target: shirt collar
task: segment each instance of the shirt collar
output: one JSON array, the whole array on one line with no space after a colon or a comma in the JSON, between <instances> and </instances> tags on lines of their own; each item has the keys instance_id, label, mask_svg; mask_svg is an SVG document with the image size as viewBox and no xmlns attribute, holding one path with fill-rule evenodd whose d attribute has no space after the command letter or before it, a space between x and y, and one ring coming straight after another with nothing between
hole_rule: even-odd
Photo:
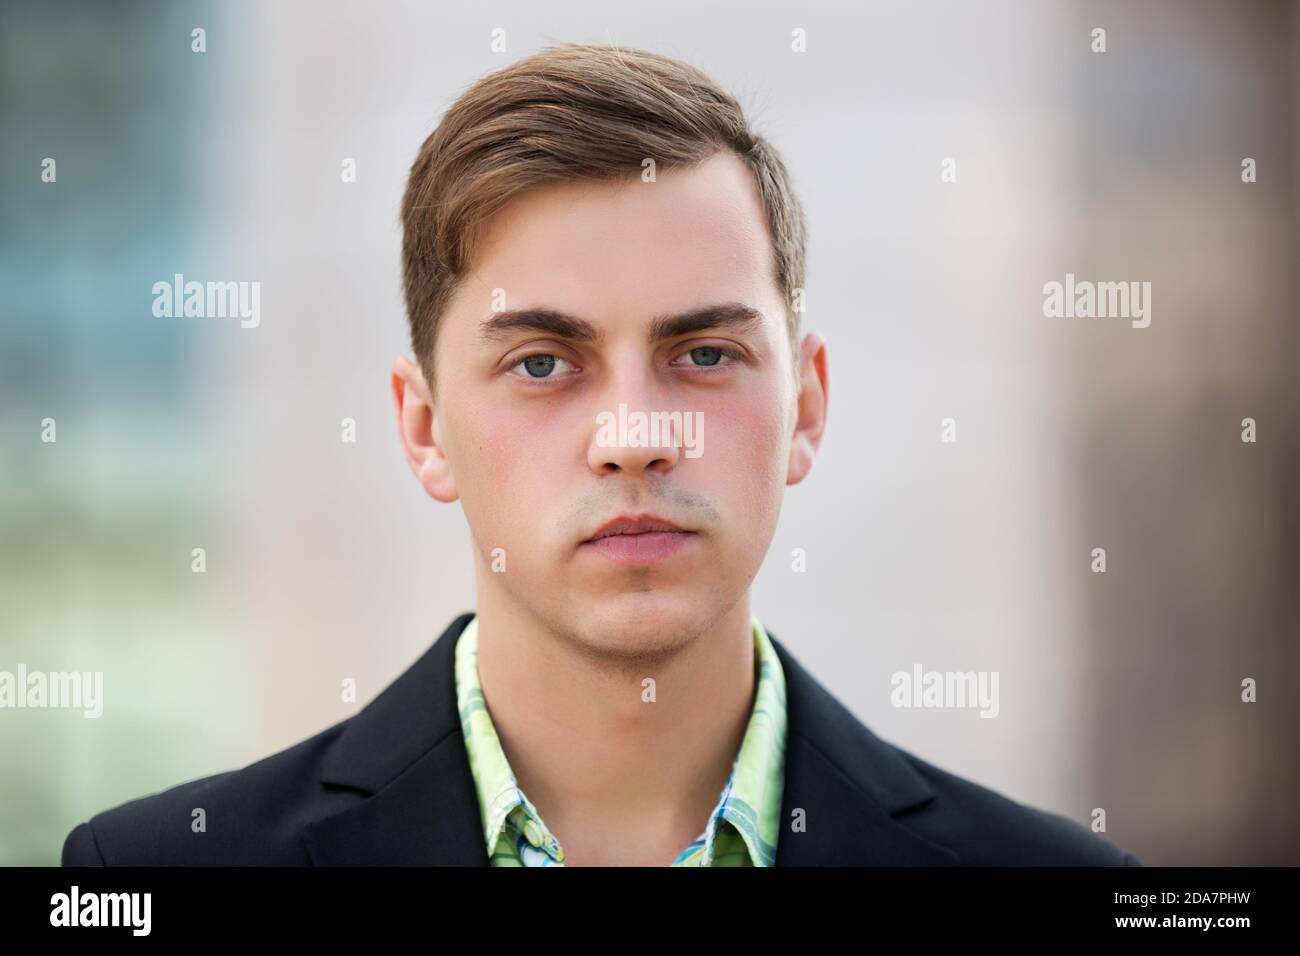
<instances>
[{"instance_id":1,"label":"shirt collar","mask_svg":"<svg viewBox=\"0 0 1300 956\"><path fill-rule=\"evenodd\" d=\"M766 632L756 617L751 618L758 678L753 707L738 754L703 834L703 865L712 865L720 837L724 841L738 833L753 866L772 866L775 857L783 786L786 727L786 689L782 666ZM477 668L477 616L463 630L455 650L455 673L458 705L466 749L477 793L488 857L492 856L510 819L546 854L549 862L563 863L563 850L517 783L484 701Z\"/></svg>"},{"instance_id":2,"label":"shirt collar","mask_svg":"<svg viewBox=\"0 0 1300 956\"><path fill-rule=\"evenodd\" d=\"M562 862L563 854L558 842L545 826L535 808L518 786L486 706L479 680L477 664L477 616L464 629L457 643L455 655L455 674L458 706L471 772L476 787L488 857L492 856L509 819L514 815L522 832L525 827L536 827L530 833L555 862Z\"/></svg>"},{"instance_id":3,"label":"shirt collar","mask_svg":"<svg viewBox=\"0 0 1300 956\"><path fill-rule=\"evenodd\" d=\"M748 725L728 781L711 816L706 834L704 865L711 865L719 835L728 823L742 838L753 866L772 866L775 857L783 790L786 725L786 697L784 676L779 659L764 628L755 616L751 621L754 638L758 677L756 694Z\"/></svg>"}]
</instances>

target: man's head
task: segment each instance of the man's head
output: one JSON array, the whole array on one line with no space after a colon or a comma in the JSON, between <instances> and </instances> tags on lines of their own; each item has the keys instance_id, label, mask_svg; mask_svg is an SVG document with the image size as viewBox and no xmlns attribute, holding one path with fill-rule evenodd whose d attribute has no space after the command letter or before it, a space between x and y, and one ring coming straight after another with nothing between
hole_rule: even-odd
<instances>
[{"instance_id":1,"label":"man's head","mask_svg":"<svg viewBox=\"0 0 1300 956\"><path fill-rule=\"evenodd\" d=\"M638 659L671 650L711 626L746 594L774 533L785 485L803 480L820 443L826 408L825 348L816 335L800 340L805 224L784 166L768 144L750 131L739 105L689 65L623 48L574 45L545 51L480 80L455 103L419 151L403 204L405 290L416 364L398 359L392 381L407 458L429 494L441 501L461 500L476 545L479 603L503 602L599 656ZM613 518L654 515L689 532L591 542ZM696 425L694 457L681 432L655 436L601 426L659 412Z\"/></svg>"}]
</instances>

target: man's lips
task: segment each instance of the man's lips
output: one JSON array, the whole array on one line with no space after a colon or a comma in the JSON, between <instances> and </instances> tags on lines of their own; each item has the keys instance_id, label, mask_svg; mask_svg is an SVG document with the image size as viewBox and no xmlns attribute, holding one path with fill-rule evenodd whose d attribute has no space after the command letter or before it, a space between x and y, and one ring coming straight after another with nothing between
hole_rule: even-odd
<instances>
[{"instance_id":1,"label":"man's lips","mask_svg":"<svg viewBox=\"0 0 1300 956\"><path fill-rule=\"evenodd\" d=\"M672 522L654 515L623 515L604 523L587 541L597 540L604 537L621 534L634 535L657 532L682 532L686 530Z\"/></svg>"},{"instance_id":2,"label":"man's lips","mask_svg":"<svg viewBox=\"0 0 1300 956\"><path fill-rule=\"evenodd\" d=\"M592 549L606 558L622 564L646 564L663 559L677 552L695 537L695 532L684 529L672 522L652 515L622 516L604 524L592 537L582 543L581 547Z\"/></svg>"}]
</instances>

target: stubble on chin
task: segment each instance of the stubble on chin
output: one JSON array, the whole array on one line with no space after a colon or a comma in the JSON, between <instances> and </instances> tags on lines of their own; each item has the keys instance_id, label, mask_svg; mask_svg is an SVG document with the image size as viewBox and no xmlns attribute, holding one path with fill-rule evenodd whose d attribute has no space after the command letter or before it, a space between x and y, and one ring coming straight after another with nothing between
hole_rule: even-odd
<instances>
[{"instance_id":1,"label":"stubble on chin","mask_svg":"<svg viewBox=\"0 0 1300 956\"><path fill-rule=\"evenodd\" d=\"M688 615L688 620L680 621L675 614L657 621L650 615L638 615L632 620L619 621L616 616L596 612L576 620L572 616L551 628L556 638L567 650L597 672L613 677L641 680L648 674L662 671L664 667L704 634L709 627L707 615Z\"/></svg>"}]
</instances>

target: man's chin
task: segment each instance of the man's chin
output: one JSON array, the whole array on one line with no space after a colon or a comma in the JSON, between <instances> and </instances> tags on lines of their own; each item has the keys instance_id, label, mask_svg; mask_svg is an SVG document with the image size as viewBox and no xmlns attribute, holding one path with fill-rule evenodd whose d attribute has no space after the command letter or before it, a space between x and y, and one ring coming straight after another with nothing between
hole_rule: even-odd
<instances>
[{"instance_id":1,"label":"man's chin","mask_svg":"<svg viewBox=\"0 0 1300 956\"><path fill-rule=\"evenodd\" d=\"M662 591L628 592L598 596L584 606L581 600L572 605L567 623L571 633L592 651L615 657L639 658L673 653L691 641L706 629L717 612L717 595L702 594L696 589L674 593Z\"/></svg>"}]
</instances>

